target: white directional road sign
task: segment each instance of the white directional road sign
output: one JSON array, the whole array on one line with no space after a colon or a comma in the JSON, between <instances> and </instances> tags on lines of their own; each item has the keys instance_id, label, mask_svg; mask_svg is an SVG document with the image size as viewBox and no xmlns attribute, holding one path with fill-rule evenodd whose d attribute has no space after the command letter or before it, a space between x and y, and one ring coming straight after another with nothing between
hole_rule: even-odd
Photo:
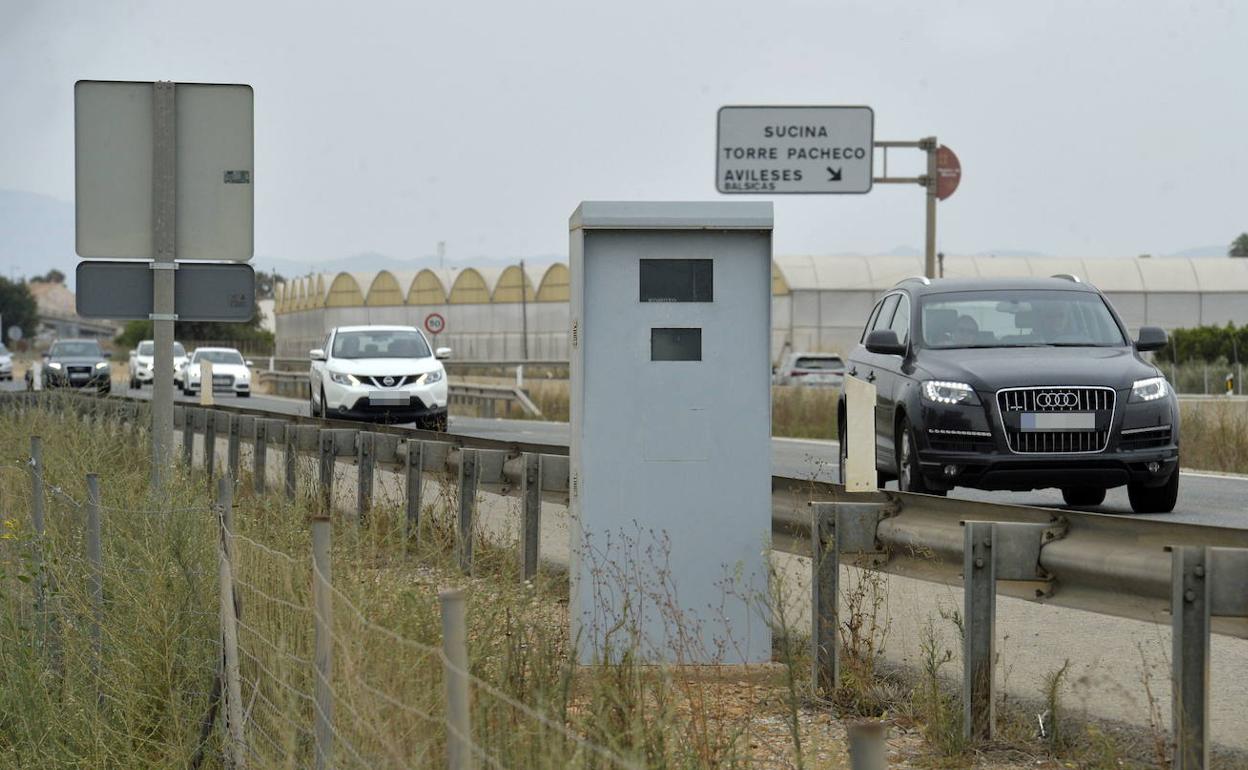
<instances>
[{"instance_id":1,"label":"white directional road sign","mask_svg":"<svg viewBox=\"0 0 1248 770\"><path fill-rule=\"evenodd\" d=\"M153 188L154 144L154 83L82 80L75 84L76 252L84 258L155 258ZM175 93L176 210L174 231L176 259L249 261L253 253L253 93L250 85L178 84Z\"/></svg>"},{"instance_id":2,"label":"white directional road sign","mask_svg":"<svg viewBox=\"0 0 1248 770\"><path fill-rule=\"evenodd\" d=\"M874 127L873 110L864 106L724 106L718 112L716 183L719 192L733 194L803 194L868 193L872 188Z\"/></svg>"}]
</instances>

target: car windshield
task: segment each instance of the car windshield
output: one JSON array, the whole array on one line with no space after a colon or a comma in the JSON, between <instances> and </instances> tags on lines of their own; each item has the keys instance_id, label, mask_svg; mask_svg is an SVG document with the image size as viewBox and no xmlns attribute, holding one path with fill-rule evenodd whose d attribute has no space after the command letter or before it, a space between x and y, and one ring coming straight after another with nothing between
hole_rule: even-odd
<instances>
[{"instance_id":1,"label":"car windshield","mask_svg":"<svg viewBox=\"0 0 1248 770\"><path fill-rule=\"evenodd\" d=\"M141 356L154 356L154 342L150 341L146 341L140 343L137 349L137 354ZM178 342L174 342L173 347L173 353L174 357L185 357L186 353L184 346Z\"/></svg>"},{"instance_id":2,"label":"car windshield","mask_svg":"<svg viewBox=\"0 0 1248 770\"><path fill-rule=\"evenodd\" d=\"M204 361L208 361L215 364L233 364L240 365L244 364L244 360L239 352L232 350L200 350L195 353L196 362Z\"/></svg>"},{"instance_id":3,"label":"car windshield","mask_svg":"<svg viewBox=\"0 0 1248 770\"><path fill-rule=\"evenodd\" d=\"M50 357L73 357L96 358L102 357L99 344L94 341L66 341L54 343L49 352Z\"/></svg>"},{"instance_id":4,"label":"car windshield","mask_svg":"<svg viewBox=\"0 0 1248 770\"><path fill-rule=\"evenodd\" d=\"M1121 330L1103 299L1097 293L1059 290L1024 290L1020 291L976 291L929 295L921 300L920 335L923 347L938 349L1032 347L1118 347L1126 344Z\"/></svg>"},{"instance_id":5,"label":"car windshield","mask_svg":"<svg viewBox=\"0 0 1248 770\"><path fill-rule=\"evenodd\" d=\"M367 330L359 331L340 332L335 335L332 350L332 357L344 359L385 358L423 358L432 355L423 337L419 332L411 330Z\"/></svg>"},{"instance_id":6,"label":"car windshield","mask_svg":"<svg viewBox=\"0 0 1248 770\"><path fill-rule=\"evenodd\" d=\"M813 356L804 356L796 358L793 368L808 370L822 370L840 372L844 370L844 363L841 358L834 356L819 357Z\"/></svg>"}]
</instances>

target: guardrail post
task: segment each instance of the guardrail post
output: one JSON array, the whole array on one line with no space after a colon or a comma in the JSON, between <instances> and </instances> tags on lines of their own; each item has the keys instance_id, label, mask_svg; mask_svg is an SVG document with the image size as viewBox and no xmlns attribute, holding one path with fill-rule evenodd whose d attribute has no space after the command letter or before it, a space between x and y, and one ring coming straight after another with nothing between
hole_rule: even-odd
<instances>
[{"instance_id":1,"label":"guardrail post","mask_svg":"<svg viewBox=\"0 0 1248 770\"><path fill-rule=\"evenodd\" d=\"M1210 549L1202 546L1172 547L1172 724L1174 747L1172 766L1175 770L1203 770L1209 763L1208 725L1211 600Z\"/></svg>"},{"instance_id":2,"label":"guardrail post","mask_svg":"<svg viewBox=\"0 0 1248 770\"><path fill-rule=\"evenodd\" d=\"M228 414L227 471L230 479L237 479L240 465L241 445L240 425L239 416L232 414Z\"/></svg>"},{"instance_id":3,"label":"guardrail post","mask_svg":"<svg viewBox=\"0 0 1248 770\"><path fill-rule=\"evenodd\" d=\"M994 649L996 574L993 548L994 526L992 522L966 521L964 535L963 687L964 736L973 741L990 740L993 734L995 722L994 673Z\"/></svg>"},{"instance_id":4,"label":"guardrail post","mask_svg":"<svg viewBox=\"0 0 1248 770\"><path fill-rule=\"evenodd\" d=\"M357 492L357 524L363 522L367 517L372 505L373 493L375 449L375 434L367 431L361 431L356 434L356 444L358 469Z\"/></svg>"},{"instance_id":5,"label":"guardrail post","mask_svg":"<svg viewBox=\"0 0 1248 770\"><path fill-rule=\"evenodd\" d=\"M422 499L423 461L423 441L410 439L406 443L406 505L403 536L403 550L405 555L409 540L418 536Z\"/></svg>"},{"instance_id":6,"label":"guardrail post","mask_svg":"<svg viewBox=\"0 0 1248 770\"><path fill-rule=\"evenodd\" d=\"M328 515L322 514L312 518L313 579L312 584L314 612L314 666L315 670L314 707L315 767L319 770L332 769L333 739L333 697L331 684L332 672L332 605L331 584L332 578L330 552L331 548L332 526Z\"/></svg>"},{"instance_id":7,"label":"guardrail post","mask_svg":"<svg viewBox=\"0 0 1248 770\"><path fill-rule=\"evenodd\" d=\"M267 487L266 469L268 432L266 419L258 418L254 422L255 428L253 443L253 487L256 493L264 493Z\"/></svg>"},{"instance_id":8,"label":"guardrail post","mask_svg":"<svg viewBox=\"0 0 1248 770\"><path fill-rule=\"evenodd\" d=\"M32 551L32 570L35 576L34 583L36 624L41 643L46 644L47 620L45 613L46 578L43 568L43 553L45 530L45 511L44 470L42 454L42 439L38 436L32 436L30 440L31 450L30 466L31 470L31 514L35 540Z\"/></svg>"},{"instance_id":9,"label":"guardrail post","mask_svg":"<svg viewBox=\"0 0 1248 770\"><path fill-rule=\"evenodd\" d=\"M541 505L541 454L527 452L524 456L524 473L522 487L523 506L520 545L521 579L527 581L536 576L539 562Z\"/></svg>"},{"instance_id":10,"label":"guardrail post","mask_svg":"<svg viewBox=\"0 0 1248 770\"><path fill-rule=\"evenodd\" d=\"M473 552L473 537L477 490L477 451L472 449L462 448L460 456L459 479L458 555L460 569L466 573L471 572Z\"/></svg>"},{"instance_id":11,"label":"guardrail post","mask_svg":"<svg viewBox=\"0 0 1248 770\"><path fill-rule=\"evenodd\" d=\"M449 770L468 770L472 767L469 687L465 597L461 588L438 593L441 606L445 689L446 693L447 753L447 766Z\"/></svg>"},{"instance_id":12,"label":"guardrail post","mask_svg":"<svg viewBox=\"0 0 1248 770\"><path fill-rule=\"evenodd\" d=\"M839 683L839 663L837 646L839 559L835 541L835 526L836 512L834 507L816 504L812 506L811 534L812 538L812 642L813 676L816 692L832 694Z\"/></svg>"},{"instance_id":13,"label":"guardrail post","mask_svg":"<svg viewBox=\"0 0 1248 770\"><path fill-rule=\"evenodd\" d=\"M86 477L86 555L90 568L87 580L88 595L92 610L91 633L94 672L97 684L97 697L102 699L102 692L98 688L103 674L102 667L103 578L101 521L100 514L101 502L99 478L97 474L89 473Z\"/></svg>"},{"instance_id":14,"label":"guardrail post","mask_svg":"<svg viewBox=\"0 0 1248 770\"><path fill-rule=\"evenodd\" d=\"M233 552L233 478L227 474L217 480L217 510L220 536L219 543L219 619L223 649L227 723L230 738L228 751L232 759L232 767L236 770L244 769L246 759L243 706L239 664L237 613L232 572Z\"/></svg>"},{"instance_id":15,"label":"guardrail post","mask_svg":"<svg viewBox=\"0 0 1248 770\"><path fill-rule=\"evenodd\" d=\"M184 421L182 435L182 452L183 464L189 473L193 466L194 426L195 410L189 407L183 407L183 413Z\"/></svg>"},{"instance_id":16,"label":"guardrail post","mask_svg":"<svg viewBox=\"0 0 1248 770\"><path fill-rule=\"evenodd\" d=\"M319 445L319 478L321 490L321 501L324 513L328 515L332 512L333 498L333 485L335 472L336 450L334 433L330 430L323 429L318 431Z\"/></svg>"},{"instance_id":17,"label":"guardrail post","mask_svg":"<svg viewBox=\"0 0 1248 770\"><path fill-rule=\"evenodd\" d=\"M210 486L214 476L216 437L216 410L202 410L205 417L204 446L204 465Z\"/></svg>"},{"instance_id":18,"label":"guardrail post","mask_svg":"<svg viewBox=\"0 0 1248 770\"><path fill-rule=\"evenodd\" d=\"M297 472L298 452L296 423L287 422L285 426L284 475L284 485L285 495L288 500L294 500L297 493Z\"/></svg>"}]
</instances>

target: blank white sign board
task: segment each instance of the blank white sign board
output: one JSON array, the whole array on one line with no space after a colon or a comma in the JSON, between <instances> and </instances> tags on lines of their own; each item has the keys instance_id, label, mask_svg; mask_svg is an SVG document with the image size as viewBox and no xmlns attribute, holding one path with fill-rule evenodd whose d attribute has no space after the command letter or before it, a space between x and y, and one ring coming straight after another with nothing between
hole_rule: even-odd
<instances>
[{"instance_id":1,"label":"blank white sign board","mask_svg":"<svg viewBox=\"0 0 1248 770\"><path fill-rule=\"evenodd\" d=\"M81 81L75 84L76 252L84 258L154 258L153 229L153 163L154 147L153 82ZM253 93L250 85L175 84L176 156L176 259L249 261L253 254Z\"/></svg>"}]
</instances>

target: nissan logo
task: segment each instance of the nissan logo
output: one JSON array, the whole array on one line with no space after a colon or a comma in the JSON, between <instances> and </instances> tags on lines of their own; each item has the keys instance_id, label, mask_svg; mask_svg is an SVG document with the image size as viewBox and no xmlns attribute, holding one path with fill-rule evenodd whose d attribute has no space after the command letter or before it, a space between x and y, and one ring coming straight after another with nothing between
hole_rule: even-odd
<instances>
[{"instance_id":1,"label":"nissan logo","mask_svg":"<svg viewBox=\"0 0 1248 770\"><path fill-rule=\"evenodd\" d=\"M386 376L382 381L383 385L387 386L393 386L395 382L394 377L390 376Z\"/></svg>"},{"instance_id":2,"label":"nissan logo","mask_svg":"<svg viewBox=\"0 0 1248 770\"><path fill-rule=\"evenodd\" d=\"M1075 392L1069 391L1063 392L1042 392L1036 395L1035 400L1037 408L1073 408L1077 406L1079 402L1078 396Z\"/></svg>"}]
</instances>

